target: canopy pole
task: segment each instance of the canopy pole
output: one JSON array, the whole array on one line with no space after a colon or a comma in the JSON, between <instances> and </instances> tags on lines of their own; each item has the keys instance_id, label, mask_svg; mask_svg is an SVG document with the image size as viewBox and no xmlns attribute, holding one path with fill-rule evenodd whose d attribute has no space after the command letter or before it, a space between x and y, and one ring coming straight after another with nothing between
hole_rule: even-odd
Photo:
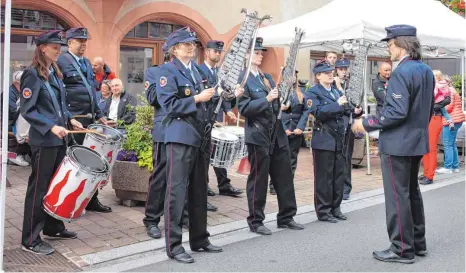
<instances>
[{"instance_id":1,"label":"canopy pole","mask_svg":"<svg viewBox=\"0 0 466 273\"><path fill-rule=\"evenodd\" d=\"M462 99L462 110L465 111L465 72L466 60L465 51L463 48L461 51L461 73L462 83L461 87Z\"/></svg>"},{"instance_id":2,"label":"canopy pole","mask_svg":"<svg viewBox=\"0 0 466 273\"><path fill-rule=\"evenodd\" d=\"M4 50L3 92L3 102L2 125L2 134L1 141L2 139L1 159L2 163L1 170L1 178L0 201L0 273L4 273L4 266L3 262L4 252L4 242L5 220L6 189L6 178L8 154L8 114L9 90L8 86L9 82L10 66L10 49L11 27L11 0L6 0L5 7Z\"/></svg>"},{"instance_id":3,"label":"canopy pole","mask_svg":"<svg viewBox=\"0 0 466 273\"><path fill-rule=\"evenodd\" d=\"M369 112L368 107L367 86L367 75L368 71L367 67L368 63L368 49L364 58L363 77L363 84L364 104L364 111L368 116ZM371 175L371 171L370 142L369 134L366 131L365 135L366 141L366 146L367 166L367 171L366 175ZM361 38L360 45L361 47L364 43L364 40L362 39ZM371 45L370 43L367 48L369 49Z\"/></svg>"}]
</instances>

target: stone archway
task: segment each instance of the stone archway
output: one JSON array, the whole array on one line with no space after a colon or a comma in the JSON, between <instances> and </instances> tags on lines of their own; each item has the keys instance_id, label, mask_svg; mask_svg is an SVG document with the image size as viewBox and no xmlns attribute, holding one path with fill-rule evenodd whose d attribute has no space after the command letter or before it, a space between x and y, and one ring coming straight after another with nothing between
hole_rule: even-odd
<instances>
[{"instance_id":1,"label":"stone archway","mask_svg":"<svg viewBox=\"0 0 466 273\"><path fill-rule=\"evenodd\" d=\"M66 22L67 25L71 27L79 27L86 26L88 29L89 35L92 39L92 37L98 37L97 33L98 33L94 23L88 23L90 22L94 22L94 18L92 17L78 5L77 5L72 2L61 3L62 1L58 1L44 0L40 1L34 0L16 0L12 2L13 8L17 8L34 9L48 12L54 15L58 18ZM86 25L82 22L88 22Z\"/></svg>"},{"instance_id":2,"label":"stone archway","mask_svg":"<svg viewBox=\"0 0 466 273\"><path fill-rule=\"evenodd\" d=\"M152 2L137 7L127 12L116 21L110 36L109 50L113 55L110 59L116 60L116 64L119 64L120 58L119 50L121 42L126 34L136 25L149 20L155 20L168 21L177 24L189 26L195 31L199 39L203 45L209 40L213 39L218 35L213 25L198 12L185 5L171 2Z\"/></svg>"}]
</instances>

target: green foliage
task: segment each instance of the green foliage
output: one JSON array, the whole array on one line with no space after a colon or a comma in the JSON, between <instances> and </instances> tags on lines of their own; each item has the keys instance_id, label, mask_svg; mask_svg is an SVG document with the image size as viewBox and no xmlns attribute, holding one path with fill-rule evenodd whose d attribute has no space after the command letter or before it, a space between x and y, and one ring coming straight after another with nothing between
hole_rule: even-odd
<instances>
[{"instance_id":1,"label":"green foliage","mask_svg":"<svg viewBox=\"0 0 466 273\"><path fill-rule=\"evenodd\" d=\"M149 105L145 97L138 95L138 99L142 101L142 105L137 105L136 107L130 106L135 110L136 114L136 120L133 124L125 125L126 135L127 133L127 138L122 148L127 151L131 151L135 152L137 158L139 167L144 167L151 171L153 170L152 155L152 139L151 132L153 125L154 118L153 120L154 111L153 107Z\"/></svg>"},{"instance_id":2,"label":"green foliage","mask_svg":"<svg viewBox=\"0 0 466 273\"><path fill-rule=\"evenodd\" d=\"M368 95L367 101L370 103L376 103L376 98L374 97L369 97Z\"/></svg>"},{"instance_id":3,"label":"green foliage","mask_svg":"<svg viewBox=\"0 0 466 273\"><path fill-rule=\"evenodd\" d=\"M451 77L451 81L452 79L451 85L456 89L460 96L461 96L462 90L461 91L462 83L462 79L461 75L454 75L452 76ZM466 75L465 76L466 78Z\"/></svg>"}]
</instances>

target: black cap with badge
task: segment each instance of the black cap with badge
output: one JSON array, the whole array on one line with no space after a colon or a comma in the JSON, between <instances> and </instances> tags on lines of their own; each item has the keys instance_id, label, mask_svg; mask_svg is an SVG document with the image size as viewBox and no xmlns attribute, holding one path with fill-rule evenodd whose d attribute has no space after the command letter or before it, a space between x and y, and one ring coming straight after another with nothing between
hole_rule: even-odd
<instances>
[{"instance_id":1,"label":"black cap with badge","mask_svg":"<svg viewBox=\"0 0 466 273\"><path fill-rule=\"evenodd\" d=\"M52 30L43 33L36 37L34 39L35 44L38 46L42 44L50 44L50 43L63 45L67 45L65 38L65 34L63 31L59 30Z\"/></svg>"}]
</instances>

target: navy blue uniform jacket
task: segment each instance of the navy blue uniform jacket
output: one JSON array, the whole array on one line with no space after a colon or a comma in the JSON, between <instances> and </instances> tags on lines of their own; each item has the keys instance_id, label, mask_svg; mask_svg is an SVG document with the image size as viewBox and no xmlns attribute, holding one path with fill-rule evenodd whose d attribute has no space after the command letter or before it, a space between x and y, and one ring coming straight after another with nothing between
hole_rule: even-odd
<instances>
[{"instance_id":1,"label":"navy blue uniform jacket","mask_svg":"<svg viewBox=\"0 0 466 273\"><path fill-rule=\"evenodd\" d=\"M63 83L56 77L58 81L50 80L50 84L55 94L57 105L62 109L55 109L52 97L46 87L44 81L39 75L35 68L28 68L23 73L21 80L20 109L21 114L30 125L29 134L29 145L48 147L64 145L64 140L60 139L51 132L51 128L56 125L61 126L66 128L69 121L72 117L65 104L65 93Z\"/></svg>"},{"instance_id":2,"label":"navy blue uniform jacket","mask_svg":"<svg viewBox=\"0 0 466 273\"><path fill-rule=\"evenodd\" d=\"M289 129L292 133L295 129L299 129L304 131L307 123L310 110L310 106L309 108L307 102L304 98L302 103L300 103L297 96L295 92L291 92L290 99L291 104L289 110L282 113L282 121L285 131ZM295 135L290 135L291 138ZM303 96L304 97L304 93Z\"/></svg>"},{"instance_id":3,"label":"navy blue uniform jacket","mask_svg":"<svg viewBox=\"0 0 466 273\"><path fill-rule=\"evenodd\" d=\"M210 70L205 63L201 63L203 64L198 65L198 68L202 70L202 71L206 76L208 80L209 86L214 87L217 83L217 78ZM219 122L223 122L223 115L222 110L225 114L232 110L231 103L231 102L224 100L223 99L222 104L222 105L218 114L217 121Z\"/></svg>"},{"instance_id":4,"label":"navy blue uniform jacket","mask_svg":"<svg viewBox=\"0 0 466 273\"><path fill-rule=\"evenodd\" d=\"M94 76L91 64L87 58L84 58L86 65L87 73L83 73L87 80L92 92L89 92L81 78L76 70L70 60L78 64L72 55L68 51L60 56L57 63L64 76L63 82L66 88L66 101L69 111L74 115L85 115L91 112L91 103L94 103L94 112L96 115L96 120L104 116L99 106L94 89Z\"/></svg>"},{"instance_id":5,"label":"navy blue uniform jacket","mask_svg":"<svg viewBox=\"0 0 466 273\"><path fill-rule=\"evenodd\" d=\"M246 117L245 122L245 143L259 146L269 148L271 144L270 133L272 129L276 129L276 139L280 148L288 145L288 140L280 120L276 120L274 128L273 120L273 116L277 117L279 112L280 105L278 99L268 102L266 98L269 92L261 80L256 77L250 72L249 76L244 87L244 93L239 100L238 107L240 114ZM269 81L273 89L275 84L270 74L263 74ZM240 83L242 80L243 74L240 78Z\"/></svg>"},{"instance_id":6,"label":"navy blue uniform jacket","mask_svg":"<svg viewBox=\"0 0 466 273\"><path fill-rule=\"evenodd\" d=\"M388 86L384 104L379 115L366 117L363 121L364 128L369 132L375 130L380 130L379 139L379 149L381 153L398 156L418 156L426 154L429 150L428 135L428 127L433 111L435 79L431 68L420 61L416 60L404 59L393 72L388 82Z\"/></svg>"},{"instance_id":7,"label":"navy blue uniform jacket","mask_svg":"<svg viewBox=\"0 0 466 273\"><path fill-rule=\"evenodd\" d=\"M306 92L306 102L311 107L310 111L317 121L319 121L324 125L323 127L315 126L312 137L311 146L314 149L333 151L341 151L343 144L342 140L345 134L345 131L348 125L345 116L349 116L353 110L347 104L340 106L337 101L339 97L344 94L339 90L332 88L332 91L335 97L332 97L331 93L320 84L316 84ZM328 130L332 130L334 134L329 132ZM335 139L335 135L337 136L337 140Z\"/></svg>"},{"instance_id":8,"label":"navy blue uniform jacket","mask_svg":"<svg viewBox=\"0 0 466 273\"><path fill-rule=\"evenodd\" d=\"M160 69L156 86L156 90L157 100L163 110L167 114L162 123L165 129L164 143L174 142L196 147L200 147L202 141L204 137L204 130L206 123L210 120L209 113L212 102L201 102L196 104L194 100L194 95L198 94L203 90L202 79L194 63L190 63L195 79L192 79L191 74L180 60L174 58L172 62L160 66Z\"/></svg>"}]
</instances>

